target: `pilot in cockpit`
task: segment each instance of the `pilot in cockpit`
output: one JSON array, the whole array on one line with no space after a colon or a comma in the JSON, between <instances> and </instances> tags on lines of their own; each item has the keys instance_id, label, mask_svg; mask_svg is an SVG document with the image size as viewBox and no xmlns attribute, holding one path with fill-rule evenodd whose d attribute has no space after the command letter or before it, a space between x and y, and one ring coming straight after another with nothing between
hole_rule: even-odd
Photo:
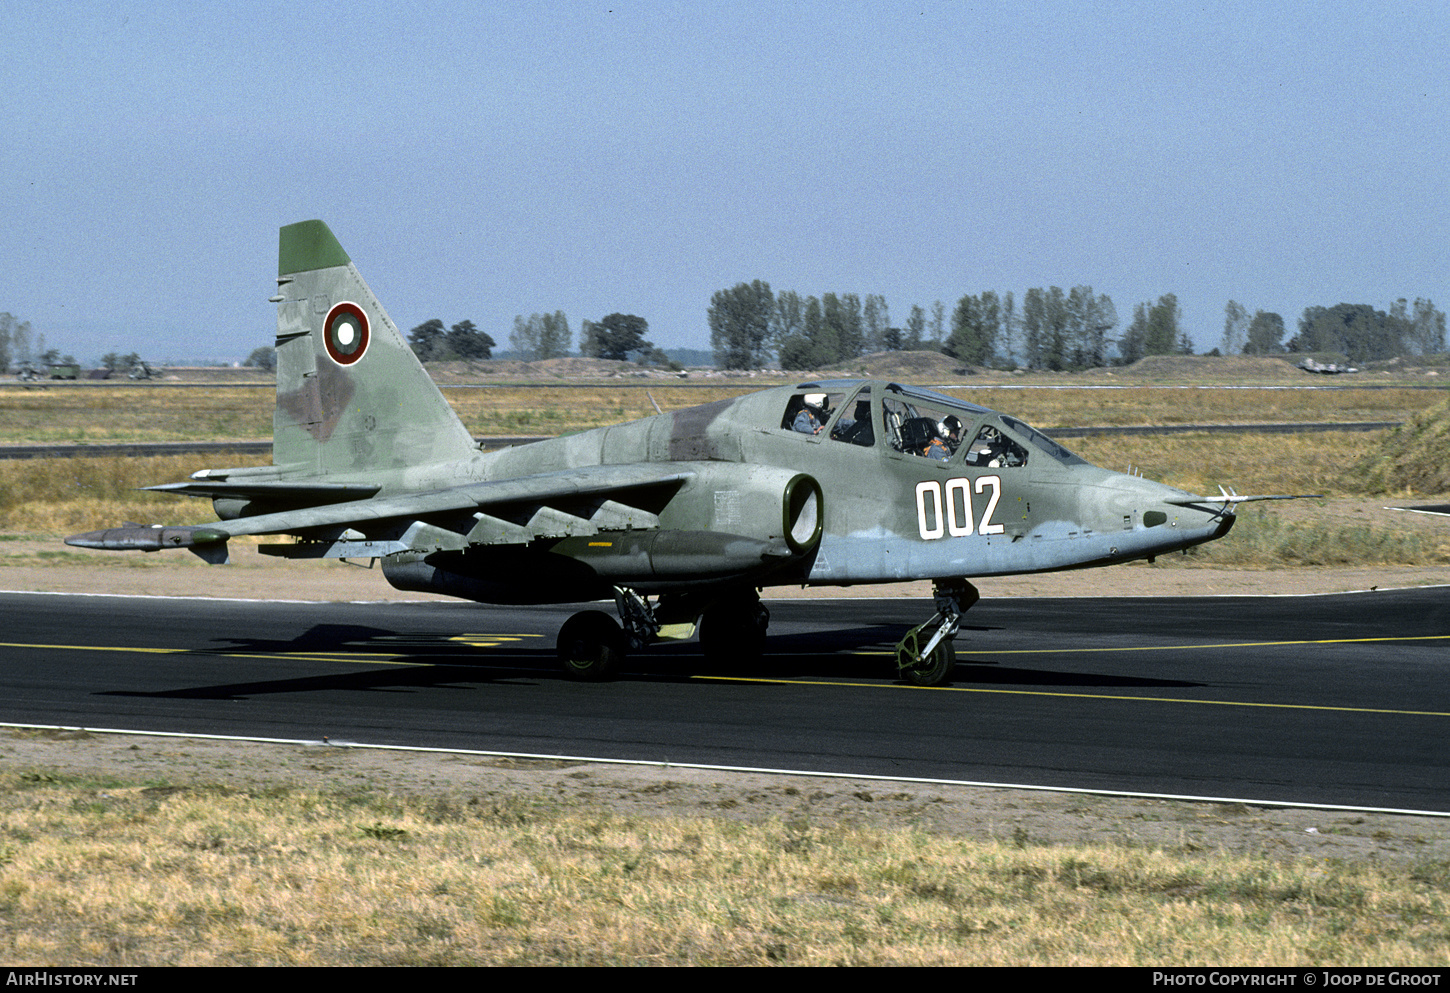
<instances>
[{"instance_id":1,"label":"pilot in cockpit","mask_svg":"<svg viewBox=\"0 0 1450 993\"><path fill-rule=\"evenodd\" d=\"M792 429L798 433L819 434L829 419L828 399L826 393L805 394L803 405L792 422Z\"/></svg>"},{"instance_id":2,"label":"pilot in cockpit","mask_svg":"<svg viewBox=\"0 0 1450 993\"><path fill-rule=\"evenodd\" d=\"M935 424L935 434L927 445L923 454L929 457L944 461L951 458L961 441L962 423L955 415L948 415Z\"/></svg>"}]
</instances>

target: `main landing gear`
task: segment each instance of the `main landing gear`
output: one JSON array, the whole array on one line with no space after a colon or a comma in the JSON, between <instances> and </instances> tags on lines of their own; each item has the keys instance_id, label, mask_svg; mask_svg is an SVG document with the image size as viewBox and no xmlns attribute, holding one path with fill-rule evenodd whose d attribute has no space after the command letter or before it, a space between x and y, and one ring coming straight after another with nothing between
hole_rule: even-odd
<instances>
[{"instance_id":1,"label":"main landing gear","mask_svg":"<svg viewBox=\"0 0 1450 993\"><path fill-rule=\"evenodd\" d=\"M937 686L948 682L955 664L953 639L959 628L962 615L980 599L980 593L969 581L963 580L938 581L933 588L936 613L929 621L912 629L896 646L897 665L901 678L910 684L922 686Z\"/></svg>"},{"instance_id":2,"label":"main landing gear","mask_svg":"<svg viewBox=\"0 0 1450 993\"><path fill-rule=\"evenodd\" d=\"M750 663L763 653L770 612L760 602L758 591L749 588L707 598L690 594L662 598L657 606L632 589L616 587L615 602L623 626L602 610L588 610L575 614L561 627L556 649L566 673L576 679L594 681L609 679L616 673L628 651L639 651L660 637L688 637L698 622L702 649L707 660L714 665Z\"/></svg>"},{"instance_id":3,"label":"main landing gear","mask_svg":"<svg viewBox=\"0 0 1450 993\"><path fill-rule=\"evenodd\" d=\"M686 637L698 622L702 651L712 666L748 665L762 655L770 616L754 589L738 590L708 598L689 594L662 598L656 605L632 589L615 588L615 601L623 626L603 610L588 610L575 614L561 627L556 648L566 673L575 679L597 681L612 678L629 651L638 651L662 636ZM964 580L938 581L934 588L934 617L909 631L894 649L901 680L917 686L937 686L948 682L955 664L953 641L965 612L979 600L980 593L969 581Z\"/></svg>"},{"instance_id":4,"label":"main landing gear","mask_svg":"<svg viewBox=\"0 0 1450 993\"><path fill-rule=\"evenodd\" d=\"M613 676L626 654L627 644L625 635L619 624L608 614L599 610L587 610L574 615L561 627L557 641L557 651L566 673L572 678L587 681L605 680Z\"/></svg>"}]
</instances>

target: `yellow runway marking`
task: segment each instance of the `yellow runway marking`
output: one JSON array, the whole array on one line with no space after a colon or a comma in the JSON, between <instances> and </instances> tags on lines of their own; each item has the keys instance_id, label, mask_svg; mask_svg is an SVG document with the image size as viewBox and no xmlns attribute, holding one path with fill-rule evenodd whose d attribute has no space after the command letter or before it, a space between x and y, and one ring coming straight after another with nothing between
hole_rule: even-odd
<instances>
[{"instance_id":1,"label":"yellow runway marking","mask_svg":"<svg viewBox=\"0 0 1450 993\"><path fill-rule=\"evenodd\" d=\"M1450 717L1450 712L1425 711L1377 708L1222 700L968 687L921 687L895 683L864 683L848 681L779 679L756 677L693 675L692 680L796 686L819 686L1043 697L1050 698L1162 703L1409 716ZM391 653L322 654L318 653L246 653L187 648L160 648L12 643L0 643L0 647L45 650L62 650L173 655L199 654L225 658L277 659L340 663L427 667L439 665L433 661L400 661ZM1170 650L1174 648L1216 648L1295 644L1324 644L1356 642L1443 640L1450 635L1397 638L1333 639L1318 641L1273 642L1184 646L1151 646L1140 648L1112 649L1017 650L973 653L978 655L999 654L1061 654L1070 652ZM537 636L496 636L498 641ZM450 640L489 636L464 635ZM862 652L857 654L891 654Z\"/></svg>"},{"instance_id":2,"label":"yellow runway marking","mask_svg":"<svg viewBox=\"0 0 1450 993\"><path fill-rule=\"evenodd\" d=\"M1042 697L1074 699L1202 705L1412 716L1450 717L1450 712L1421 711L1393 709L1242 701L1084 693L946 686L942 687L922 687L899 683L864 683L844 681L772 679L768 678L696 675L689 678L699 680L758 683L797 686L826 686L871 689L904 690Z\"/></svg>"},{"instance_id":3,"label":"yellow runway marking","mask_svg":"<svg viewBox=\"0 0 1450 993\"><path fill-rule=\"evenodd\" d=\"M96 651L119 652L130 652L156 654L178 654L193 651L192 649L158 648L111 646L62 645L44 644L10 643L0 643L0 648L14 648L48 650Z\"/></svg>"},{"instance_id":4,"label":"yellow runway marking","mask_svg":"<svg viewBox=\"0 0 1450 993\"><path fill-rule=\"evenodd\" d=\"M397 658L405 645L399 644L400 651L386 652L349 652L327 653L293 652L248 652L201 648L165 648L124 646L0 643L0 648L151 654L156 655L202 655L221 658L309 661L345 664L362 664L424 667L438 665L436 661L410 661ZM451 648L459 644L474 648L489 648L529 638L544 637L536 634L487 635L483 634L466 634L442 639L409 641L408 645L428 645Z\"/></svg>"},{"instance_id":5,"label":"yellow runway marking","mask_svg":"<svg viewBox=\"0 0 1450 993\"><path fill-rule=\"evenodd\" d=\"M1277 647L1299 645L1319 645L1450 640L1450 635L1427 635L1423 636L1404 636L1251 642L1233 643L1214 643L1190 645L1161 645L1122 647L997 650L980 651L974 650L963 650L958 654L969 656L1079 654L1098 653L1196 650L1260 647ZM881 650L856 653L876 655L894 655L894 651Z\"/></svg>"}]
</instances>

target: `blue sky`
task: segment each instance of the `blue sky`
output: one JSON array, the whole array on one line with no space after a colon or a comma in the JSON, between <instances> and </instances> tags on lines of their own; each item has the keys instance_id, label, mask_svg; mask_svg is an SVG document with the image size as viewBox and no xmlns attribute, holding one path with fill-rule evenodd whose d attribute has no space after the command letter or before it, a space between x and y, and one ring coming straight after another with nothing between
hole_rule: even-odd
<instances>
[{"instance_id":1,"label":"blue sky","mask_svg":"<svg viewBox=\"0 0 1450 993\"><path fill-rule=\"evenodd\" d=\"M755 3L248 3L46 4L7 0L0 11L0 306L82 360L133 349L150 359L238 359L271 340L277 227L316 216L326 220L403 331L434 316L449 324L468 318L505 345L515 314L564 310L576 335L581 321L618 311L644 316L661 347L708 347L706 309L713 291L759 277L779 291L881 293L899 326L913 304L954 303L962 294L1085 284L1111 297L1124 324L1136 303L1174 292L1200 351L1218 343L1226 300L1281 313L1291 329L1305 306L1428 297L1447 310L1450 12L1444 3Z\"/></svg>"}]
</instances>

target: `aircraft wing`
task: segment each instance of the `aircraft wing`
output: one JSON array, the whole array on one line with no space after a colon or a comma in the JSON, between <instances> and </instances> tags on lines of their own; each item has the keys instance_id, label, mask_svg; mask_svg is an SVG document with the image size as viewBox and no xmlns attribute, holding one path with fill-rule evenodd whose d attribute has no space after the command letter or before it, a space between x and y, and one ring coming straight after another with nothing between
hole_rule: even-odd
<instances>
[{"instance_id":1,"label":"aircraft wing","mask_svg":"<svg viewBox=\"0 0 1450 993\"><path fill-rule=\"evenodd\" d=\"M606 530L645 530L659 527L657 511L693 474L674 465L644 464L594 466L389 496L346 499L346 488L331 488L310 495L314 501L344 500L194 526L131 525L68 537L70 545L111 550L134 549L189 548L210 561L225 561L225 541L237 536L293 534L302 539L296 544L261 546L264 552L291 557L372 557L413 549L457 549L472 543L522 543L538 537L581 535ZM308 487L202 480L153 488L184 495L270 497L281 500L302 498L310 492Z\"/></svg>"}]
</instances>

